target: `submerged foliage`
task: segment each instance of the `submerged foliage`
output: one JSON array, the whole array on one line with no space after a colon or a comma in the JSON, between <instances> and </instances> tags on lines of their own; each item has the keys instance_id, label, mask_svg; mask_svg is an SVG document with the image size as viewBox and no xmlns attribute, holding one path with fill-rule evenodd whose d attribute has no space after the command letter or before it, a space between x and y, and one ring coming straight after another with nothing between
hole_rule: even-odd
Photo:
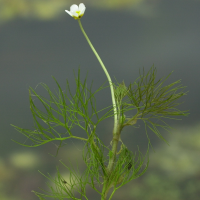
<instances>
[{"instance_id":1,"label":"submerged foliage","mask_svg":"<svg viewBox=\"0 0 200 200\"><path fill-rule=\"evenodd\" d=\"M33 88L29 89L30 108L32 113L35 126L35 130L29 130L13 126L26 137L32 141L31 145L21 144L30 147L36 147L52 141L60 141L59 149L63 141L72 138L83 141L85 144L83 151L83 159L87 167L83 175L62 163L70 173L70 178L67 182L62 176L57 167L57 176L55 179L50 176L43 175L56 185L54 187L49 183L48 185L51 191L43 191L48 194L42 194L38 192L33 192L41 199L45 199L45 197L49 197L62 200L66 199L88 199L86 193L86 185L89 185L101 196L102 200L107 199L107 195L112 187L113 191L108 199L112 198L116 190L130 181L139 177L147 171L148 163L148 149L146 155L142 155L138 148L138 153L133 154L125 145L122 141L120 151L116 152L105 146L96 133L96 129L100 122L110 117L114 116L113 112L114 108L112 106L99 110L97 108L95 96L97 92L107 87L103 85L96 91L92 93L92 85L88 88L85 80L81 83L80 76L80 69L76 78L76 89L75 94L72 93L67 80L67 86L64 92L54 77L58 90L55 95L45 83L40 84L48 93L49 99L43 97L37 94ZM163 120L167 118L175 120L174 116L186 116L188 111L181 111L177 109L179 98L186 94L180 80L167 85L163 85L170 75L163 79L156 80L156 69L154 66L145 74L144 70L140 73L140 77L127 87L124 82L120 84L114 84L114 92L116 101L118 125L117 128L117 135L113 135L113 142L116 140L120 141L120 134L125 126L135 125L141 119L144 123L147 131L147 127L159 137L164 140L158 129L160 127L167 130L171 127ZM85 138L77 136L73 130L76 125L86 132ZM34 98L35 97L40 101L45 111L37 108ZM135 113L128 119L125 114L130 111ZM61 126L66 131L60 132L56 129ZM154 122L156 118L157 122Z\"/></svg>"}]
</instances>

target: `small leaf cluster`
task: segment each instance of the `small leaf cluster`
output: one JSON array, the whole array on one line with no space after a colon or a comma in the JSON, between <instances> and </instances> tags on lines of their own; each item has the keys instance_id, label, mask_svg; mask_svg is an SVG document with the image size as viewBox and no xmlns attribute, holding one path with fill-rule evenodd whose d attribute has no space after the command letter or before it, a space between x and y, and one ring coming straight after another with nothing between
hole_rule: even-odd
<instances>
[{"instance_id":1,"label":"small leaf cluster","mask_svg":"<svg viewBox=\"0 0 200 200\"><path fill-rule=\"evenodd\" d=\"M60 141L62 144L62 141L72 138L87 141L87 138L80 137L76 136L73 132L73 127L78 126L87 133L88 139L90 136L91 127L93 127L95 131L97 125L103 120L113 115L112 109L110 108L111 106L98 111L97 110L95 94L101 90L107 87L102 85L99 89L92 93L92 83L89 89L86 83L87 76L82 84L80 77L80 70L79 70L77 79L75 76L76 84L76 90L74 96L69 86L69 82L67 81L66 91L62 91L61 87L54 77L54 79L58 88L58 93L57 91L55 95L46 84L42 83L40 85L46 90L49 95L50 100L37 94L35 90L31 87L29 90L30 107L35 125L35 129L31 130L22 128L12 125L20 132L25 136L32 141L32 145L27 145L19 143L24 146L32 147L32 146L36 147L52 141ZM35 97L38 99L45 109L46 112L42 111L36 106L34 98ZM62 127L66 131L62 132L57 131L57 127ZM100 117L99 113L106 110L108 110Z\"/></svg>"},{"instance_id":2,"label":"small leaf cluster","mask_svg":"<svg viewBox=\"0 0 200 200\"><path fill-rule=\"evenodd\" d=\"M49 187L50 191L41 189L44 193L33 191L41 200L43 200L48 197L48 198L61 199L59 200L70 199L74 199L79 200L84 199L88 200L86 193L86 185L90 185L100 196L102 195L101 186L106 183L107 193L112 187L113 189L112 193L109 198L110 200L116 191L118 189L132 180L137 178L143 175L146 171L148 167L149 159L146 164L144 164L147 153L144 157L138 148L139 155L137 155L128 150L124 144L121 150L118 156L112 173L110 174L107 173L106 165L107 159L105 155L105 149L109 150L102 142L98 137L92 138L92 145L90 141L86 142L83 151L83 159L87 167L84 172L79 172L78 166L76 170L67 166L62 162L60 161L62 164L70 174L67 181L61 174L57 167L57 175L54 179L49 173L48 176L40 172L44 176L51 182L46 184ZM52 187L52 183L54 184Z\"/></svg>"},{"instance_id":3,"label":"small leaf cluster","mask_svg":"<svg viewBox=\"0 0 200 200\"><path fill-rule=\"evenodd\" d=\"M186 116L189 114L187 110L185 111L180 111L177 107L182 103L177 100L188 93L184 91L186 87L181 85L181 79L165 86L166 79L167 80L171 74L171 72L167 77L157 80L156 79L157 70L153 65L149 71L145 74L144 68L141 74L136 80L127 87L126 87L124 83L118 84L115 94L120 101L118 101L118 110L121 114L121 129L129 125L135 125L139 119L145 123L146 133L148 128L152 131L159 137L165 141L160 132L158 128L162 128L168 131L171 127L165 122L165 119L177 119L176 116ZM124 113L133 110L138 110L128 119Z\"/></svg>"},{"instance_id":4,"label":"small leaf cluster","mask_svg":"<svg viewBox=\"0 0 200 200\"><path fill-rule=\"evenodd\" d=\"M183 115L183 116L187 115L187 111L181 111L176 108L176 107L182 103L177 102L177 100L182 96L187 94L188 93L183 91L186 87L181 85L181 80L176 81L168 85L164 86L165 81L168 79L171 74L171 73L165 78L160 79L156 81L156 75L157 71L155 67L153 66L146 75L144 69L142 75L140 72L140 76L132 85L131 83L128 89L128 93L129 101L130 99L132 105L138 108L138 112L142 115L140 116L143 117L149 114L152 116L172 116Z\"/></svg>"},{"instance_id":5,"label":"small leaf cluster","mask_svg":"<svg viewBox=\"0 0 200 200\"><path fill-rule=\"evenodd\" d=\"M72 166L71 168L67 166L62 162L61 161L62 164L70 174L68 180L65 180L65 179L61 174L57 166L57 174L56 178L52 177L50 174L46 175L40 172L40 173L50 181L49 184L47 181L47 185L50 190L51 191L45 190L40 188L44 193L33 191L37 197L41 200L45 200L47 198L59 199L60 200L69 199L80 200L84 198L88 200L86 193L86 186L88 183L87 179L86 174L80 175L80 173L77 166L77 170L74 170ZM80 198L77 198L79 194ZM53 183L54 185L51 184Z\"/></svg>"}]
</instances>

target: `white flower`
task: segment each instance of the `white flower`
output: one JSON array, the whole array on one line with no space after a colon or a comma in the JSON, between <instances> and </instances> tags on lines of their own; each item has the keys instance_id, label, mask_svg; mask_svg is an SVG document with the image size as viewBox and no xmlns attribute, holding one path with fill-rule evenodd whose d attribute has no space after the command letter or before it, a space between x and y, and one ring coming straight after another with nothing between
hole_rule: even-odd
<instances>
[{"instance_id":1,"label":"white flower","mask_svg":"<svg viewBox=\"0 0 200 200\"><path fill-rule=\"evenodd\" d=\"M66 12L75 19L80 19L84 14L86 8L84 4L82 3L80 3L78 7L76 4L74 4L70 7L70 11L66 10L64 11Z\"/></svg>"}]
</instances>

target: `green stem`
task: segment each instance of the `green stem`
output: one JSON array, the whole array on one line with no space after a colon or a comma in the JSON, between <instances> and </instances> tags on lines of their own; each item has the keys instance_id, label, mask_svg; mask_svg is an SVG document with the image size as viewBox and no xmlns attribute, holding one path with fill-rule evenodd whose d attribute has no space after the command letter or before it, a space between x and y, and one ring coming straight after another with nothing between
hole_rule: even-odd
<instances>
[{"instance_id":1,"label":"green stem","mask_svg":"<svg viewBox=\"0 0 200 200\"><path fill-rule=\"evenodd\" d=\"M118 124L117 107L114 94L114 89L112 81L108 72L102 61L92 44L84 30L81 23L80 19L78 19L78 22L81 30L91 48L97 58L105 73L107 77L110 87L112 100L114 113L114 126L113 130L112 149L112 154L110 155L109 162L107 168L106 173L108 177L105 178L107 179L104 183L101 200L106 200L106 197L108 192L110 188L111 187L107 186L107 182L112 171L114 164L114 163L116 156L117 151L117 147L120 137L120 125ZM120 120L120 116L119 114L119 118Z\"/></svg>"},{"instance_id":2,"label":"green stem","mask_svg":"<svg viewBox=\"0 0 200 200\"><path fill-rule=\"evenodd\" d=\"M79 18L78 21L78 22L81 30L87 41L91 48L98 60L104 71L106 75L110 86L111 92L112 101L113 105L114 113L114 128L113 132L115 133L117 128L117 110L116 103L114 95L114 88L112 82L112 81L108 72L100 57L96 51L88 37L83 28L81 22Z\"/></svg>"}]
</instances>

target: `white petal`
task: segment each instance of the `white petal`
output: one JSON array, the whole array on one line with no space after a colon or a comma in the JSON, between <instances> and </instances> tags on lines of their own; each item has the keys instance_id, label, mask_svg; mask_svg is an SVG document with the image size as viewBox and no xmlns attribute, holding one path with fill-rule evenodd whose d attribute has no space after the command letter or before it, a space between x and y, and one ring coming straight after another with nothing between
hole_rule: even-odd
<instances>
[{"instance_id":1,"label":"white petal","mask_svg":"<svg viewBox=\"0 0 200 200\"><path fill-rule=\"evenodd\" d=\"M82 3L78 5L80 6L79 7L80 15L84 14L86 8L84 4Z\"/></svg>"},{"instance_id":2,"label":"white petal","mask_svg":"<svg viewBox=\"0 0 200 200\"><path fill-rule=\"evenodd\" d=\"M84 11L86 7L85 6L83 3L80 3L79 6L79 10L83 10L84 8Z\"/></svg>"},{"instance_id":3,"label":"white petal","mask_svg":"<svg viewBox=\"0 0 200 200\"><path fill-rule=\"evenodd\" d=\"M80 15L83 15L85 11L86 10L82 10L81 12L80 10Z\"/></svg>"},{"instance_id":4,"label":"white petal","mask_svg":"<svg viewBox=\"0 0 200 200\"><path fill-rule=\"evenodd\" d=\"M70 8L70 12L73 12L78 11L78 6L75 4L73 4Z\"/></svg>"},{"instance_id":5,"label":"white petal","mask_svg":"<svg viewBox=\"0 0 200 200\"><path fill-rule=\"evenodd\" d=\"M73 15L69 12L71 11L65 10L65 12L66 12L71 16Z\"/></svg>"}]
</instances>

